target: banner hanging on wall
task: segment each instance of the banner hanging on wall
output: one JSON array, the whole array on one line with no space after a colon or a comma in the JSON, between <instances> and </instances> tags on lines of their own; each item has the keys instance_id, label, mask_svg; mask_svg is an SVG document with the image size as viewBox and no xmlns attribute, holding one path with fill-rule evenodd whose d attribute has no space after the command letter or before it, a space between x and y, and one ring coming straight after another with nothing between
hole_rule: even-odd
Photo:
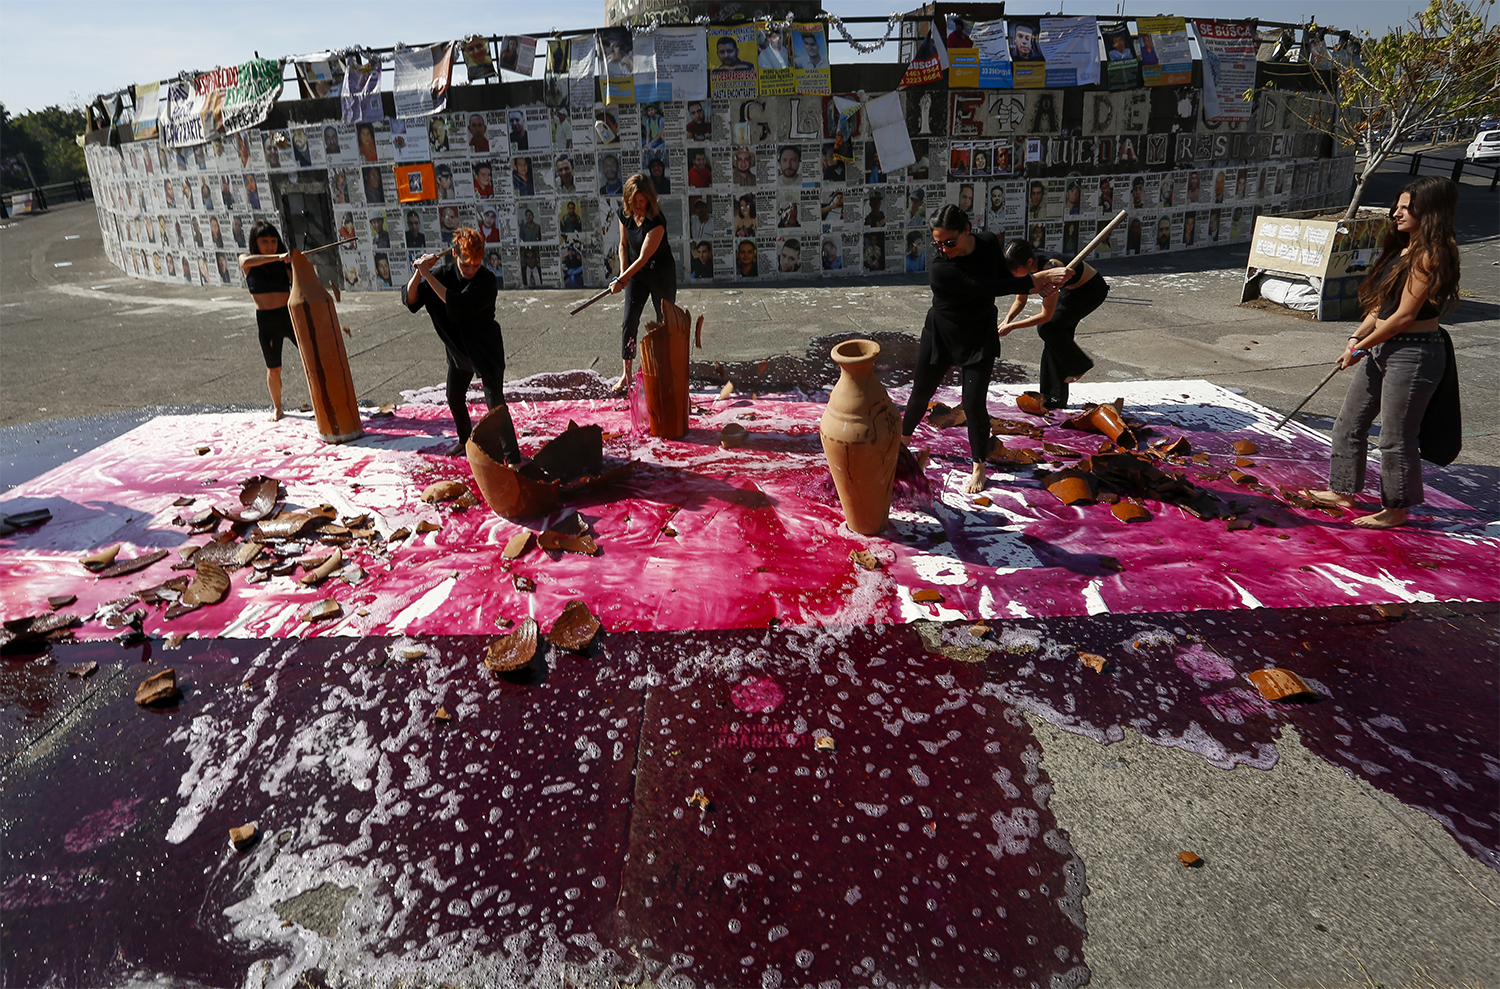
<instances>
[{"instance_id":1,"label":"banner hanging on wall","mask_svg":"<svg viewBox=\"0 0 1500 989\"><path fill-rule=\"evenodd\" d=\"M758 95L759 87L757 66L758 50L755 24L728 26L712 25L708 28L707 57L710 95L715 99L731 99L752 98Z\"/></svg>"},{"instance_id":2,"label":"banner hanging on wall","mask_svg":"<svg viewBox=\"0 0 1500 989\"><path fill-rule=\"evenodd\" d=\"M135 86L135 100L136 112L132 130L134 139L138 141L154 138L158 133L158 106L160 99L160 82L153 82Z\"/></svg>"},{"instance_id":3,"label":"banner hanging on wall","mask_svg":"<svg viewBox=\"0 0 1500 989\"><path fill-rule=\"evenodd\" d=\"M1192 80L1192 56L1184 17L1148 17L1136 19L1139 42L1138 56L1144 81L1147 86L1190 85Z\"/></svg>"},{"instance_id":4,"label":"banner hanging on wall","mask_svg":"<svg viewBox=\"0 0 1500 989\"><path fill-rule=\"evenodd\" d=\"M236 66L218 68L198 75L189 80L179 79L169 85L167 96L167 119L158 125L168 147L184 147L203 144L217 137L254 127L264 121L282 91L282 61L255 59Z\"/></svg>"},{"instance_id":5,"label":"banner hanging on wall","mask_svg":"<svg viewBox=\"0 0 1500 989\"><path fill-rule=\"evenodd\" d=\"M570 53L571 41L564 39L548 39L544 67L542 103L550 107L563 107L568 105L570 93Z\"/></svg>"},{"instance_id":6,"label":"banner hanging on wall","mask_svg":"<svg viewBox=\"0 0 1500 989\"><path fill-rule=\"evenodd\" d=\"M293 61L301 99L319 99L335 95L341 89L343 80L343 64L328 51L296 57Z\"/></svg>"},{"instance_id":7,"label":"banner hanging on wall","mask_svg":"<svg viewBox=\"0 0 1500 989\"><path fill-rule=\"evenodd\" d=\"M1100 22L1100 31L1106 54L1106 87L1112 91L1121 91L1141 86L1140 62L1132 36L1125 20Z\"/></svg>"},{"instance_id":8,"label":"banner hanging on wall","mask_svg":"<svg viewBox=\"0 0 1500 989\"><path fill-rule=\"evenodd\" d=\"M903 53L910 51L907 68L899 84L901 88L937 81L942 79L949 66L949 60L943 25L934 18L916 22L903 22Z\"/></svg>"},{"instance_id":9,"label":"banner hanging on wall","mask_svg":"<svg viewBox=\"0 0 1500 989\"><path fill-rule=\"evenodd\" d=\"M707 78L704 67L707 59L705 30L698 27L657 28L637 38L634 49L634 89L637 102L675 101L706 98L708 94Z\"/></svg>"},{"instance_id":10,"label":"banner hanging on wall","mask_svg":"<svg viewBox=\"0 0 1500 989\"><path fill-rule=\"evenodd\" d=\"M1095 16L1045 17L1040 19L1040 44L1046 60L1045 78L1047 87L1063 87L1098 84L1099 80L1098 22Z\"/></svg>"},{"instance_id":11,"label":"banner hanging on wall","mask_svg":"<svg viewBox=\"0 0 1500 989\"><path fill-rule=\"evenodd\" d=\"M827 55L827 48L823 25L816 23L799 23L793 24L792 46L794 87L797 94L808 95L831 95L831 72Z\"/></svg>"},{"instance_id":12,"label":"banner hanging on wall","mask_svg":"<svg viewBox=\"0 0 1500 989\"><path fill-rule=\"evenodd\" d=\"M380 120L384 118L383 102L381 96L381 63L378 55L374 55L366 62L354 60L346 61L344 69L344 84L341 96L341 109L342 119L346 124Z\"/></svg>"},{"instance_id":13,"label":"banner hanging on wall","mask_svg":"<svg viewBox=\"0 0 1500 989\"><path fill-rule=\"evenodd\" d=\"M474 34L465 38L462 43L467 80L471 82L482 81L498 77L489 49L489 39L481 34Z\"/></svg>"},{"instance_id":14,"label":"banner hanging on wall","mask_svg":"<svg viewBox=\"0 0 1500 989\"><path fill-rule=\"evenodd\" d=\"M634 84L634 40L629 28L618 27L602 29L596 32L598 57L602 66L601 79L602 98L605 104L627 105L635 103Z\"/></svg>"},{"instance_id":15,"label":"banner hanging on wall","mask_svg":"<svg viewBox=\"0 0 1500 989\"><path fill-rule=\"evenodd\" d=\"M1251 103L1243 99L1243 94L1255 86L1256 52L1255 28L1253 22L1238 22L1197 20L1194 24L1202 54L1204 118L1212 122L1247 121L1251 118Z\"/></svg>"},{"instance_id":16,"label":"banner hanging on wall","mask_svg":"<svg viewBox=\"0 0 1500 989\"><path fill-rule=\"evenodd\" d=\"M446 111L453 65L455 47L451 42L436 45L413 48L398 47L393 54L394 68L393 93L396 117L406 119L429 116Z\"/></svg>"},{"instance_id":17,"label":"banner hanging on wall","mask_svg":"<svg viewBox=\"0 0 1500 989\"><path fill-rule=\"evenodd\" d=\"M977 23L972 28L971 35L977 55L977 88L988 89L1012 89L1014 84L1007 28L1003 19Z\"/></svg>"}]
</instances>

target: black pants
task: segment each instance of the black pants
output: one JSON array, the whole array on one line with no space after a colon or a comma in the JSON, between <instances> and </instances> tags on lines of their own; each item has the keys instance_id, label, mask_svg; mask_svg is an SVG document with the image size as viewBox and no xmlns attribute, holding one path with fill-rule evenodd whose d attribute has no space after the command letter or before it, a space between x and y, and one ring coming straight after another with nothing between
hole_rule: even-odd
<instances>
[{"instance_id":1,"label":"black pants","mask_svg":"<svg viewBox=\"0 0 1500 989\"><path fill-rule=\"evenodd\" d=\"M972 461L976 463L985 463L990 447L990 424L986 399L994 362L992 358L961 366L962 406L966 414L968 435ZM920 356L915 370L911 397L903 413L902 434L909 437L925 415L927 406L949 369L949 365L931 365Z\"/></svg>"},{"instance_id":2,"label":"black pants","mask_svg":"<svg viewBox=\"0 0 1500 989\"><path fill-rule=\"evenodd\" d=\"M1078 288L1060 292L1053 318L1036 329L1044 344L1040 365L1040 389L1044 405L1049 408L1064 406L1068 403L1068 378L1081 376L1094 366L1092 361L1074 341L1077 325L1103 303L1108 293L1108 286L1102 275L1096 275Z\"/></svg>"},{"instance_id":3,"label":"black pants","mask_svg":"<svg viewBox=\"0 0 1500 989\"><path fill-rule=\"evenodd\" d=\"M661 301L675 302L677 287L676 272L674 268L667 266L655 272L642 271L633 276L624 289L625 306L622 324L622 359L632 360L636 357L639 322L648 298L652 301L657 321L661 321Z\"/></svg>"},{"instance_id":4,"label":"black pants","mask_svg":"<svg viewBox=\"0 0 1500 989\"><path fill-rule=\"evenodd\" d=\"M295 350L297 344L294 327L289 312L285 307L273 309L256 309L256 316L259 341L266 367L270 369L279 369L282 365L283 340L290 340Z\"/></svg>"},{"instance_id":5,"label":"black pants","mask_svg":"<svg viewBox=\"0 0 1500 989\"><path fill-rule=\"evenodd\" d=\"M462 354L448 347L447 356L446 398L455 423L459 441L466 442L472 432L472 424L467 405L467 391L476 373L474 365ZM518 463L521 459L520 449L503 393L503 364L497 369L487 367L479 371L487 408L500 411L502 420L501 437L504 458L507 463Z\"/></svg>"}]
</instances>

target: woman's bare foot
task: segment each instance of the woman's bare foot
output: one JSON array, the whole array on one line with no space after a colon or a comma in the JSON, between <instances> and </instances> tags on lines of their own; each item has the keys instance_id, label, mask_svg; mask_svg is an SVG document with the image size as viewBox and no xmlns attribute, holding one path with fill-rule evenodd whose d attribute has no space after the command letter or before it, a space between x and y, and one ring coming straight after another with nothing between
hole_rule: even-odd
<instances>
[{"instance_id":1,"label":"woman's bare foot","mask_svg":"<svg viewBox=\"0 0 1500 989\"><path fill-rule=\"evenodd\" d=\"M1404 525L1407 520L1407 513L1405 509L1399 508L1385 508L1378 512L1353 519L1353 525L1368 529L1388 529Z\"/></svg>"},{"instance_id":2,"label":"woman's bare foot","mask_svg":"<svg viewBox=\"0 0 1500 989\"><path fill-rule=\"evenodd\" d=\"M466 452L467 438L458 438L445 452L444 456L454 457L465 456Z\"/></svg>"},{"instance_id":3,"label":"woman's bare foot","mask_svg":"<svg viewBox=\"0 0 1500 989\"><path fill-rule=\"evenodd\" d=\"M268 421L275 422L283 419L285 415L284 410L278 406L273 409L273 414Z\"/></svg>"},{"instance_id":4,"label":"woman's bare foot","mask_svg":"<svg viewBox=\"0 0 1500 989\"><path fill-rule=\"evenodd\" d=\"M984 490L986 483L986 474L984 465L980 463L974 463L971 476L964 488L964 494L976 494Z\"/></svg>"},{"instance_id":5,"label":"woman's bare foot","mask_svg":"<svg viewBox=\"0 0 1500 989\"><path fill-rule=\"evenodd\" d=\"M1331 490L1324 490L1302 489L1301 494L1315 504L1324 507L1352 508L1356 506L1354 496L1342 494Z\"/></svg>"}]
</instances>

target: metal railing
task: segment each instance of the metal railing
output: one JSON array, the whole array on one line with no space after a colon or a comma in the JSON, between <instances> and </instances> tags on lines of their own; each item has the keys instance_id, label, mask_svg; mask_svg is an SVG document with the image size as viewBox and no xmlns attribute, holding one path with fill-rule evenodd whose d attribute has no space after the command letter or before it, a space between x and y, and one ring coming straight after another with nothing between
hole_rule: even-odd
<instances>
[{"instance_id":1,"label":"metal railing","mask_svg":"<svg viewBox=\"0 0 1500 989\"><path fill-rule=\"evenodd\" d=\"M1490 191L1496 191L1500 183L1500 165L1488 165L1467 161L1463 156L1451 161L1451 168L1449 159L1428 157L1425 161L1422 152L1410 153L1393 153L1391 159L1403 157L1409 158L1408 174L1415 176L1421 174L1424 167L1436 172L1449 171L1451 180L1458 183L1466 170L1472 170L1479 175L1490 174Z\"/></svg>"},{"instance_id":2,"label":"metal railing","mask_svg":"<svg viewBox=\"0 0 1500 989\"><path fill-rule=\"evenodd\" d=\"M30 196L34 211L44 211L51 205L70 202L79 202L93 198L91 179L83 178L5 193L0 198L7 215L14 214L15 202L18 197Z\"/></svg>"}]
</instances>

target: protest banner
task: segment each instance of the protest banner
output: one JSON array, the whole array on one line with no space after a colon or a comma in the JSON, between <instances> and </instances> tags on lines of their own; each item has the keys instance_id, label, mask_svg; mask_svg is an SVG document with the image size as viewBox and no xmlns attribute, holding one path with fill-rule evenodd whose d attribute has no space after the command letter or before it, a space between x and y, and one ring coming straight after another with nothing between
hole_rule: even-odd
<instances>
[{"instance_id":1,"label":"protest banner","mask_svg":"<svg viewBox=\"0 0 1500 989\"><path fill-rule=\"evenodd\" d=\"M1194 24L1202 54L1203 80L1204 120L1218 122L1251 120L1252 105L1241 95L1254 88L1256 72L1256 47L1254 23L1207 20L1196 20Z\"/></svg>"},{"instance_id":2,"label":"protest banner","mask_svg":"<svg viewBox=\"0 0 1500 989\"><path fill-rule=\"evenodd\" d=\"M384 118L383 102L381 96L381 64L378 55L365 62L350 60L345 63L344 85L341 95L341 106L342 120L346 124L380 120Z\"/></svg>"},{"instance_id":3,"label":"protest banner","mask_svg":"<svg viewBox=\"0 0 1500 989\"><path fill-rule=\"evenodd\" d=\"M269 114L282 90L282 62L273 60L255 59L235 66L217 68L188 79L177 79L169 85L167 96L167 120L158 124L161 134L168 147L185 147L206 143L214 138L244 130L262 123Z\"/></svg>"},{"instance_id":4,"label":"protest banner","mask_svg":"<svg viewBox=\"0 0 1500 989\"><path fill-rule=\"evenodd\" d=\"M949 59L943 27L935 18L914 22L902 21L902 58L909 63L899 85L903 88L937 81L942 79L949 66Z\"/></svg>"}]
</instances>

